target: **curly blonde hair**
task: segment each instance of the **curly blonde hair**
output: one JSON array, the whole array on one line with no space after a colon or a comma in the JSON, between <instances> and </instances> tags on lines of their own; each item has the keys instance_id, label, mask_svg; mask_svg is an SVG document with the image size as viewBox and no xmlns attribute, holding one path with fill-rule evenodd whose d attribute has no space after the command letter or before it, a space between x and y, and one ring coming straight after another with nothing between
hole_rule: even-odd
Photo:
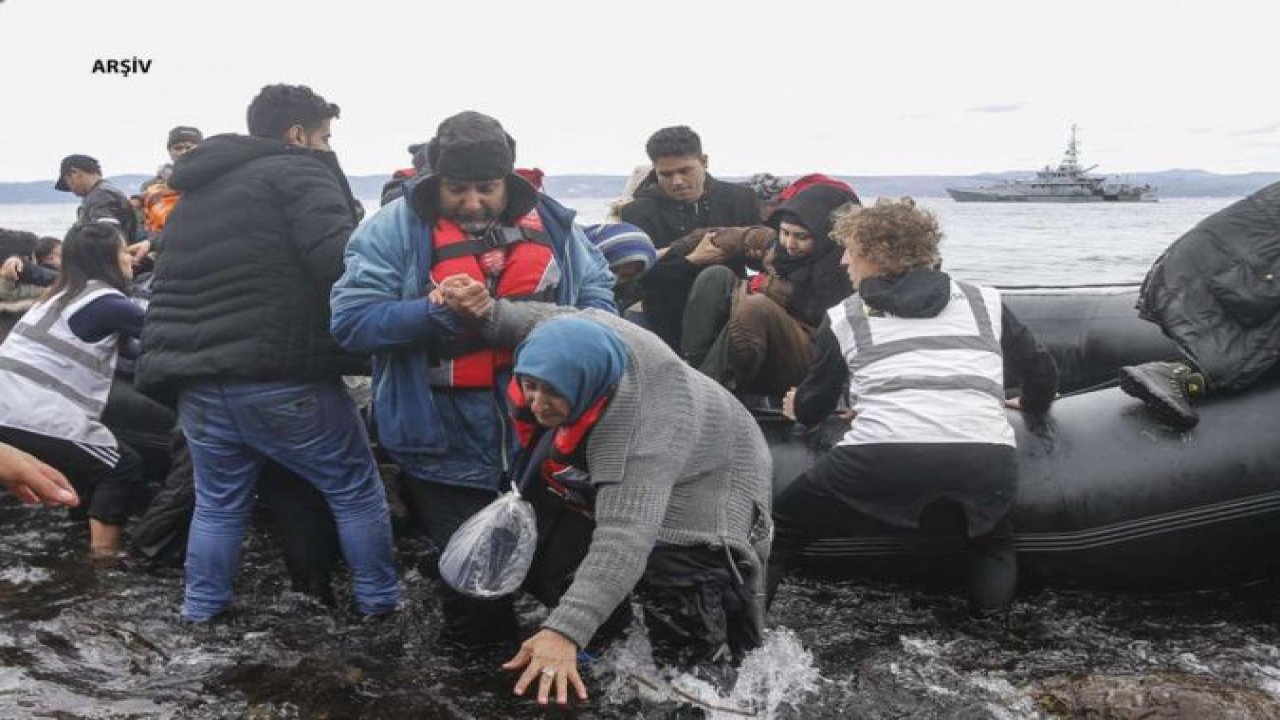
<instances>
[{"instance_id":1,"label":"curly blonde hair","mask_svg":"<svg viewBox=\"0 0 1280 720\"><path fill-rule=\"evenodd\" d=\"M905 197L898 200L879 199L874 205L867 207L849 205L837 210L831 236L851 253L865 259L879 268L884 274L895 275L923 267L935 267L940 261L939 244L943 236L936 217L932 212L918 207L911 198Z\"/></svg>"}]
</instances>

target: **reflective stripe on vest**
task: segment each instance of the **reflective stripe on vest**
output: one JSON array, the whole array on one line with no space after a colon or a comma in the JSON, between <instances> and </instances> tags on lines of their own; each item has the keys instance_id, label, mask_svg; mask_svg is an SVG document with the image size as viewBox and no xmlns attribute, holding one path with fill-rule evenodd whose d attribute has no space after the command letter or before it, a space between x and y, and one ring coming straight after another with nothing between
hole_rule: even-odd
<instances>
[{"instance_id":1,"label":"reflective stripe on vest","mask_svg":"<svg viewBox=\"0 0 1280 720\"><path fill-rule=\"evenodd\" d=\"M828 318L850 371L850 405L860 413L841 444L888 442L981 442L1013 444L1012 431L1004 414L1003 362L995 318L1001 309L998 292L952 280L950 303L934 318L902 318L869 310L858 294L828 312Z\"/></svg>"},{"instance_id":2,"label":"reflective stripe on vest","mask_svg":"<svg viewBox=\"0 0 1280 720\"><path fill-rule=\"evenodd\" d=\"M554 301L556 289L560 282L560 269L551 248L550 238L535 211L523 217L516 228L498 228L493 241L486 241L471 236L455 223L442 219L433 230L433 266L430 274L433 285L437 285L451 275L464 274L486 285L494 297L515 300ZM486 347L457 356L441 356L428 368L428 382L435 387L492 388L496 372L512 364L511 350ZM486 274L478 257L495 249L504 253L504 264L496 279Z\"/></svg>"},{"instance_id":3,"label":"reflective stripe on vest","mask_svg":"<svg viewBox=\"0 0 1280 720\"><path fill-rule=\"evenodd\" d=\"M978 330L978 335L919 336L878 344L873 341L865 304L857 295L846 301L845 319L849 324L857 351L852 358L845 352L851 371L864 368L875 362L907 352L961 350L1001 353L999 341L995 336L988 310L980 289L967 283L955 282L967 300ZM952 375L945 377L921 377L901 376L860 386L863 391L876 390L887 392L917 388L935 390L960 389L973 389L991 394L1003 401L1005 397L1002 380L979 376Z\"/></svg>"},{"instance_id":4,"label":"reflective stripe on vest","mask_svg":"<svg viewBox=\"0 0 1280 720\"><path fill-rule=\"evenodd\" d=\"M0 399L0 424L32 432L90 445L116 447L115 438L100 422L114 374L118 348L118 335L114 334L94 343L79 340L70 329L67 319L89 303L106 295L123 295L119 291L95 280L63 309L56 307L61 294L38 303L19 322L0 348L0 370L7 374L5 391Z\"/></svg>"}]
</instances>

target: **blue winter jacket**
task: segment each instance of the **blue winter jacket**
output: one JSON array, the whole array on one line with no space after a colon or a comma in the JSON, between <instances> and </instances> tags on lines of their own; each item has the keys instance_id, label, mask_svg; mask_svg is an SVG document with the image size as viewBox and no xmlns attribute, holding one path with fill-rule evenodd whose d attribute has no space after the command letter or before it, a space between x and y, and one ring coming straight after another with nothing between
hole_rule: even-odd
<instances>
[{"instance_id":1,"label":"blue winter jacket","mask_svg":"<svg viewBox=\"0 0 1280 720\"><path fill-rule=\"evenodd\" d=\"M433 343L447 342L465 325L449 308L428 301L433 251L431 228L402 198L384 207L353 232L345 252L345 272L331 290L331 332L345 350L373 355L374 415L380 443L412 478L460 486L496 490L518 447L514 433L506 414L505 386L509 376L496 378L494 389L434 391L428 382L429 348ZM617 312L613 297L614 278L603 255L585 239L581 229L574 224L575 212L540 193L536 207L551 241L562 274L556 297L557 304Z\"/></svg>"}]
</instances>

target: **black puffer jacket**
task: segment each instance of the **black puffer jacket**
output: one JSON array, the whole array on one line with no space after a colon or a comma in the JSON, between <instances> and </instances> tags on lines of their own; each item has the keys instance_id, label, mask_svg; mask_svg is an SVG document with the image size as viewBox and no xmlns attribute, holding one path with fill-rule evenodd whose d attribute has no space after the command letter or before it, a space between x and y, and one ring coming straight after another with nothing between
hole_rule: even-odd
<instances>
[{"instance_id":1,"label":"black puffer jacket","mask_svg":"<svg viewBox=\"0 0 1280 720\"><path fill-rule=\"evenodd\" d=\"M675 240L699 228L716 227L741 227L760 224L760 209L754 192L745 186L720 181L708 175L703 196L696 202L687 202L671 199L660 188L655 174L651 173L640 185L633 200L620 210L621 220L636 225L645 231L658 249L665 248Z\"/></svg>"},{"instance_id":2,"label":"black puffer jacket","mask_svg":"<svg viewBox=\"0 0 1280 720\"><path fill-rule=\"evenodd\" d=\"M1206 218L1172 244L1156 262L1144 280L1138 304L1141 316L1155 323L1182 348L1214 388L1239 389L1252 384L1280 361L1280 183L1275 183Z\"/></svg>"},{"instance_id":3,"label":"black puffer jacket","mask_svg":"<svg viewBox=\"0 0 1280 720\"><path fill-rule=\"evenodd\" d=\"M163 396L194 379L217 378L247 381L291 380L306 381L335 377L348 359L338 349L329 334L329 290L342 271L346 241L356 225L355 205L333 154L297 148L278 141L237 135L218 135L207 140L178 160L170 185L185 194L168 220L142 337L143 353L136 367L139 388Z\"/></svg>"}]
</instances>

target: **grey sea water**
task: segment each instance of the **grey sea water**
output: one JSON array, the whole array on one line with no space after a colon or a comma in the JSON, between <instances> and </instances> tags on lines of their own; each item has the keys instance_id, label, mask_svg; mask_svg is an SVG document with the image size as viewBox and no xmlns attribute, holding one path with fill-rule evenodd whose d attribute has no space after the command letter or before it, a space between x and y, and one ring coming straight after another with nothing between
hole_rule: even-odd
<instances>
[{"instance_id":1,"label":"grey sea water","mask_svg":"<svg viewBox=\"0 0 1280 720\"><path fill-rule=\"evenodd\" d=\"M236 611L228 622L208 628L187 627L176 618L183 582L177 571L147 571L129 562L97 565L85 558L86 533L62 511L21 507L0 497L0 718L665 718L669 717L762 718L1280 718L1280 587L1273 583L1163 595L1129 595L1023 588L1006 622L968 621L959 598L935 590L876 581L795 578L782 585L766 647L749 659L734 690L718 696L691 678L668 678L647 664L640 632L589 668L591 701L571 712L544 711L511 695L511 677L496 667L506 657L460 654L434 642L440 621L418 539L402 542L398 553L410 602L393 620L366 625L353 615L345 576L338 577L339 607L332 611L290 591L278 551L262 529L251 534L237 590ZM947 269L967 279L1004 284L1135 283L1169 242L1230 200L1176 199L1141 205L1055 206L958 205L944 199L923 200L943 221ZM0 206L0 226L59 235L74 216L74 205ZM571 201L587 222L601 219L606 200ZM535 625L541 610L523 605L524 620Z\"/></svg>"},{"instance_id":2,"label":"grey sea water","mask_svg":"<svg viewBox=\"0 0 1280 720\"><path fill-rule=\"evenodd\" d=\"M1222 198L1173 198L1154 203L1044 204L1009 204L957 203L945 198L921 198L920 203L937 214L946 235L943 246L946 267L958 277L974 281L1001 284L1065 284L1139 282L1152 262L1168 244L1209 214L1235 201ZM76 217L74 204L55 205L0 205L0 227L61 236ZM602 221L609 199L578 198L564 201L576 210L584 224ZM376 199L363 201L371 214L379 207Z\"/></svg>"}]
</instances>

